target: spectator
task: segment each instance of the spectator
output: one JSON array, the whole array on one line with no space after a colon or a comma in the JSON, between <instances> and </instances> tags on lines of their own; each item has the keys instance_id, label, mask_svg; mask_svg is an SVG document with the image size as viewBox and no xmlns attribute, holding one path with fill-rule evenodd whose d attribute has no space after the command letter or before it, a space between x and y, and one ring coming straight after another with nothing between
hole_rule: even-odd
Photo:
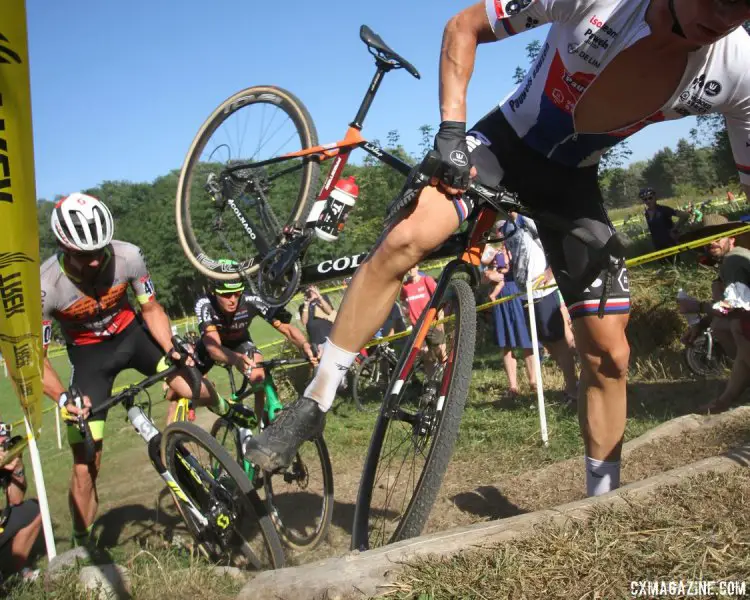
<instances>
[{"instance_id":1,"label":"spectator","mask_svg":"<svg viewBox=\"0 0 750 600\"><path fill-rule=\"evenodd\" d=\"M40 532L42 523L37 499L24 500L27 484L24 466L20 454L3 465L7 454L5 447L9 437L9 426L0 422L0 485L0 492L5 494L7 507L0 515L0 553L3 576L18 573L26 581L35 580L40 571L30 569L27 565L30 552Z\"/></svg>"},{"instance_id":2,"label":"spectator","mask_svg":"<svg viewBox=\"0 0 750 600\"><path fill-rule=\"evenodd\" d=\"M661 250L671 247L676 244L680 228L689 220L689 214L683 211L673 209L668 206L656 204L654 189L646 187L640 190L639 195L640 200L645 204L644 216L649 229L653 245L655 250ZM673 223L675 217L679 218L677 224Z\"/></svg>"},{"instance_id":3,"label":"spectator","mask_svg":"<svg viewBox=\"0 0 750 600\"><path fill-rule=\"evenodd\" d=\"M700 411L720 412L730 408L750 385L750 311L745 309L750 299L750 250L738 244L739 236L722 238L709 243L706 248L712 259L719 264L719 276L712 284L713 301L699 301L695 298L689 297L678 301L680 311L684 313L703 313L707 316L689 330L684 339L685 343L693 343L702 328L710 324L716 337L730 356L734 356L731 374L724 391L719 397L700 407ZM746 223L729 221L723 215L711 214L705 217L702 227L683 235L680 241L687 242L741 227Z\"/></svg>"},{"instance_id":4,"label":"spectator","mask_svg":"<svg viewBox=\"0 0 750 600\"><path fill-rule=\"evenodd\" d=\"M514 278L523 292L527 281L539 281L537 288L548 287L532 292L538 338L561 369L565 381L564 396L567 405L575 405L577 401L577 379L575 365L575 347L573 341L572 331L566 331L565 321L559 295L556 289L548 286L555 282L540 242L535 239L536 226L532 220L510 212L510 218L500 228L512 258L512 269ZM521 300L528 302L525 293ZM528 316L528 310L523 311Z\"/></svg>"},{"instance_id":5,"label":"spectator","mask_svg":"<svg viewBox=\"0 0 750 600\"><path fill-rule=\"evenodd\" d=\"M412 326L416 324L430 300L436 289L436 283L433 278L419 271L418 264L408 271L407 278L401 289L400 297ZM445 363L446 357L444 325L437 325L432 327L426 337L427 354L432 360L428 361L428 376L432 370L438 363ZM443 318L440 313L437 318Z\"/></svg>"},{"instance_id":6,"label":"spectator","mask_svg":"<svg viewBox=\"0 0 750 600\"><path fill-rule=\"evenodd\" d=\"M514 350L519 349L523 352L526 370L531 389L535 394L537 384L533 361L532 343L520 297L515 297L493 307L496 339L502 354L504 367L509 383L508 396L512 399L518 395L517 366ZM512 258L504 244L496 251L492 250L483 256L483 262L487 267L484 273L484 278L496 284L489 294L490 300L517 296L520 291L514 278L511 264Z\"/></svg>"},{"instance_id":7,"label":"spectator","mask_svg":"<svg viewBox=\"0 0 750 600\"><path fill-rule=\"evenodd\" d=\"M299 308L301 320L307 331L310 342L317 353L317 348L326 342L326 340L330 334L336 314L332 302L327 294L321 295L317 287L313 285L308 285L303 291L304 298L302 303Z\"/></svg>"}]
</instances>

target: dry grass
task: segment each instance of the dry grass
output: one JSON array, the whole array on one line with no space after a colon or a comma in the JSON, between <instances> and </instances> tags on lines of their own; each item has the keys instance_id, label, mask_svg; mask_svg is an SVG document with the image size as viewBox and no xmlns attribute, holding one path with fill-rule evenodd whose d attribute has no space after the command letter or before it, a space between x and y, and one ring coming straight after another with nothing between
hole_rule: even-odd
<instances>
[{"instance_id":1,"label":"dry grass","mask_svg":"<svg viewBox=\"0 0 750 600\"><path fill-rule=\"evenodd\" d=\"M228 600L236 597L243 583L227 575L218 575L212 565L203 560L187 555L184 551L168 548L160 548L140 549L130 546L131 556L121 556L117 562L129 570L131 598L142 600L184 599L205 597L217 600ZM42 581L5 590L8 600L33 600L51 598L58 600L67 600L92 599L97 597L93 592L85 590L78 578L79 568L72 568L67 570L53 583L48 583L46 587Z\"/></svg>"},{"instance_id":2,"label":"dry grass","mask_svg":"<svg viewBox=\"0 0 750 600\"><path fill-rule=\"evenodd\" d=\"M631 580L736 580L750 582L750 522L747 515L750 502L750 469L737 469L728 474L707 474L691 478L679 485L662 488L656 497L631 501L626 507L595 509L588 522L574 521L561 526L550 524L540 525L531 535L489 550L469 552L444 560L421 560L412 564L400 575L396 586L389 594L394 598L427 600L448 598L477 599L515 598L569 598L582 599L631 597Z\"/></svg>"}]
</instances>

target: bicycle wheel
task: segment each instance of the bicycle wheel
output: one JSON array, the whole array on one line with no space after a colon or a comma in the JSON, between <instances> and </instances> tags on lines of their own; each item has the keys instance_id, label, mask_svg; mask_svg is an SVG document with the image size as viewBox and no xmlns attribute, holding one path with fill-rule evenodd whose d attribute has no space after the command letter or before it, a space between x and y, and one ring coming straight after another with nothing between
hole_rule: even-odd
<instances>
[{"instance_id":1,"label":"bicycle wheel","mask_svg":"<svg viewBox=\"0 0 750 600\"><path fill-rule=\"evenodd\" d=\"M420 382L419 374L404 355L390 384L389 393L375 425L364 467L356 504L351 549L363 550L419 535L423 529L439 490L457 438L471 378L476 329L475 303L471 288L464 280L452 280L442 297L431 302L430 306L436 306L452 317L443 324L445 331L444 362ZM413 347L426 311L410 338L405 351L412 354L421 350ZM426 373L430 362L425 358L420 369Z\"/></svg>"},{"instance_id":2,"label":"bicycle wheel","mask_svg":"<svg viewBox=\"0 0 750 600\"><path fill-rule=\"evenodd\" d=\"M322 436L301 445L291 464L285 470L270 476L264 473L264 485L268 509L278 533L285 545L296 550L309 550L318 546L326 538L331 522L334 503L334 485L332 468L326 444Z\"/></svg>"},{"instance_id":3,"label":"bicycle wheel","mask_svg":"<svg viewBox=\"0 0 750 600\"><path fill-rule=\"evenodd\" d=\"M181 169L176 196L176 217L178 237L183 250L191 264L204 275L215 279L228 280L236 278L236 273L223 272L216 261L221 258L231 258L240 262L240 271L244 276L255 273L264 254L255 235L248 231L247 221L257 228L271 248L275 246L282 228L300 221L313 197L319 174L319 164L315 158L295 158L258 167L240 168L227 177L227 168L274 159L318 144L317 133L311 117L301 101L289 92L274 86L256 86L238 92L219 105L202 125L192 143ZM206 187L209 183L221 189L225 200L231 199L233 204L215 202Z\"/></svg>"},{"instance_id":4,"label":"bicycle wheel","mask_svg":"<svg viewBox=\"0 0 750 600\"><path fill-rule=\"evenodd\" d=\"M241 465L244 459L242 452L239 430L232 422L224 418L217 418L212 427L210 433L228 453L232 457Z\"/></svg>"},{"instance_id":5,"label":"bicycle wheel","mask_svg":"<svg viewBox=\"0 0 750 600\"><path fill-rule=\"evenodd\" d=\"M367 357L354 371L352 382L352 394L357 409L361 411L379 409L387 390L391 375L392 366L386 357L377 353Z\"/></svg>"},{"instance_id":6,"label":"bicycle wheel","mask_svg":"<svg viewBox=\"0 0 750 600\"><path fill-rule=\"evenodd\" d=\"M189 422L175 422L164 430L161 443L162 460L185 494L207 521L201 524L183 501L178 502L178 506L198 544L209 557L216 562L258 569L279 568L284 566L284 553L279 537L268 514L245 474L234 458L229 455L209 433Z\"/></svg>"},{"instance_id":7,"label":"bicycle wheel","mask_svg":"<svg viewBox=\"0 0 750 600\"><path fill-rule=\"evenodd\" d=\"M693 373L699 376L707 377L720 375L728 365L721 349L714 339L711 358L708 355L708 336L704 334L698 337L693 344L685 348L685 359L688 366Z\"/></svg>"}]
</instances>

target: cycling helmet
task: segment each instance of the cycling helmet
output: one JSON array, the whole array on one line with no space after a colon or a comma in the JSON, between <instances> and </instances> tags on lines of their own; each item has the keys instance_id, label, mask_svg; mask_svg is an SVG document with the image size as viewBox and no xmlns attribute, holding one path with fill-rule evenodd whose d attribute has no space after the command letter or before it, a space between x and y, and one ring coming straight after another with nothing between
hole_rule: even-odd
<instances>
[{"instance_id":1,"label":"cycling helmet","mask_svg":"<svg viewBox=\"0 0 750 600\"><path fill-rule=\"evenodd\" d=\"M639 192L639 199L644 200L649 199L655 196L655 193L652 187L646 187L642 188Z\"/></svg>"},{"instance_id":2,"label":"cycling helmet","mask_svg":"<svg viewBox=\"0 0 750 600\"><path fill-rule=\"evenodd\" d=\"M62 246L69 249L82 252L94 252L102 249L109 245L112 239L114 226L112 216L108 208L98 199L88 195L76 192L64 198L57 203L51 215L51 226L56 237Z\"/></svg>"},{"instance_id":3,"label":"cycling helmet","mask_svg":"<svg viewBox=\"0 0 750 600\"><path fill-rule=\"evenodd\" d=\"M213 280L213 289L215 293L222 294L238 292L244 291L245 287L244 281L240 279L233 281ZM233 272L239 270L239 263L230 259L220 259L216 262L222 266L222 271L229 272Z\"/></svg>"}]
</instances>

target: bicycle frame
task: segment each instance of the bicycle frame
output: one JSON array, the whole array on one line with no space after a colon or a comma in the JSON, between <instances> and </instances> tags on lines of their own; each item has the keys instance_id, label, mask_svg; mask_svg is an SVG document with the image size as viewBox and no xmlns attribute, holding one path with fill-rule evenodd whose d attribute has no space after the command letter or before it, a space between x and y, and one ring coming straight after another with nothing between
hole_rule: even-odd
<instances>
[{"instance_id":1,"label":"bicycle frame","mask_svg":"<svg viewBox=\"0 0 750 600\"><path fill-rule=\"evenodd\" d=\"M105 410L117 403L122 403L126 410L128 420L135 430L142 438L146 444L149 458L156 471L164 481L171 493L175 502L180 503L189 511L192 518L202 527L208 526L209 522L189 498L174 476L166 467L161 458L160 448L162 437L162 433L151 418L139 407L135 405L135 395L177 370L177 367L171 367L165 371L149 377L137 384L133 385L105 401L97 410ZM180 463L191 477L201 486L207 490L207 483L201 475L204 471L187 450L183 450L179 457ZM145 423L141 424L140 429L134 424L133 419L138 413L145 419ZM220 527L222 515L218 515L217 523ZM212 479L211 475L206 473L206 476ZM132 409L138 411L131 414ZM187 409L184 414L187 419Z\"/></svg>"},{"instance_id":2,"label":"bicycle frame","mask_svg":"<svg viewBox=\"0 0 750 600\"><path fill-rule=\"evenodd\" d=\"M415 363L430 329L437 322L439 309L438 302L442 299L450 281L456 273L465 272L472 278L474 288L478 281L477 272L485 246L489 239L488 235L496 219L498 210L489 204L480 209L476 217L470 222L469 231L464 250L460 256L447 264L442 272L435 291L409 339L410 347L408 352L403 352L396 368L383 405L384 409L390 409L388 399L399 393ZM447 362L447 367L443 377L442 387L438 394L442 402L447 394L447 386L450 379L450 371L455 357L453 348ZM439 404L438 410L443 407Z\"/></svg>"},{"instance_id":3,"label":"bicycle frame","mask_svg":"<svg viewBox=\"0 0 750 600\"><path fill-rule=\"evenodd\" d=\"M384 76L393 67L378 61L376 72L367 90L354 119L350 124L343 139L333 143L319 145L258 162L237 164L225 169L228 174L247 169L255 169L296 159L305 158L321 162L334 159L321 190L316 198L316 202L326 200L340 178L353 150L361 148L382 162L406 176L413 167L377 144L364 139L361 134L363 123ZM233 199L227 199L227 203L255 245L261 255L267 254L274 244L266 238L260 227L255 226ZM299 163L268 177L268 182L302 167L304 163ZM309 220L315 201L305 217L304 231L311 233L316 224L316 220ZM304 254L305 246L300 253L301 258Z\"/></svg>"}]
</instances>

